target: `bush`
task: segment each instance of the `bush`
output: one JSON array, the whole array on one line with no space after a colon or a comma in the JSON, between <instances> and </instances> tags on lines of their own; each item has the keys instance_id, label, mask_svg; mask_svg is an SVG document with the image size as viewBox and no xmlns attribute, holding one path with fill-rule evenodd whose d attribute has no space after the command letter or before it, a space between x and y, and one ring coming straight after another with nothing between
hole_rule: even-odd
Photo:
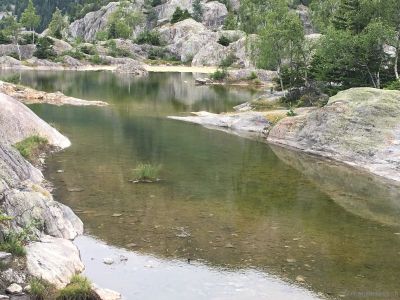
<instances>
[{"instance_id":1,"label":"bush","mask_svg":"<svg viewBox=\"0 0 400 300\"><path fill-rule=\"evenodd\" d=\"M395 80L395 81L390 82L387 84L386 85L384 89L391 90L400 90L400 82L399 80Z\"/></svg>"},{"instance_id":2,"label":"bush","mask_svg":"<svg viewBox=\"0 0 400 300\"><path fill-rule=\"evenodd\" d=\"M33 41L33 36L30 32L29 34L22 34L19 40L19 43L22 45L33 44L34 40ZM36 42L39 38L38 34L34 33L35 39Z\"/></svg>"},{"instance_id":3,"label":"bush","mask_svg":"<svg viewBox=\"0 0 400 300\"><path fill-rule=\"evenodd\" d=\"M222 68L227 68L231 66L235 61L236 60L236 56L232 53L229 53L221 62L219 66Z\"/></svg>"},{"instance_id":4,"label":"bush","mask_svg":"<svg viewBox=\"0 0 400 300\"><path fill-rule=\"evenodd\" d=\"M11 39L2 31L0 31L0 44L8 44L12 43Z\"/></svg>"},{"instance_id":5,"label":"bush","mask_svg":"<svg viewBox=\"0 0 400 300\"><path fill-rule=\"evenodd\" d=\"M141 33L140 33L136 40L136 43L139 44L148 44L156 46L160 46L161 45L161 41L160 34L159 35L158 31L145 31Z\"/></svg>"},{"instance_id":6,"label":"bush","mask_svg":"<svg viewBox=\"0 0 400 300\"><path fill-rule=\"evenodd\" d=\"M81 60L85 58L85 54L79 49L74 49L72 50L71 50L63 52L63 55L67 55L72 57L78 60Z\"/></svg>"},{"instance_id":7,"label":"bush","mask_svg":"<svg viewBox=\"0 0 400 300\"><path fill-rule=\"evenodd\" d=\"M173 24L184 20L192 17L188 10L186 8L184 11L179 7L178 6L172 16L171 23Z\"/></svg>"},{"instance_id":8,"label":"bush","mask_svg":"<svg viewBox=\"0 0 400 300\"><path fill-rule=\"evenodd\" d=\"M220 81L224 80L227 76L227 71L224 69L218 69L218 70L211 74L210 77L213 80Z\"/></svg>"},{"instance_id":9,"label":"bush","mask_svg":"<svg viewBox=\"0 0 400 300\"><path fill-rule=\"evenodd\" d=\"M89 60L92 64L99 65L104 65L109 64L104 60L97 54L94 55L89 58Z\"/></svg>"},{"instance_id":10,"label":"bush","mask_svg":"<svg viewBox=\"0 0 400 300\"><path fill-rule=\"evenodd\" d=\"M48 294L49 284L43 280L42 279L34 278L29 281L30 289L29 293L32 299L33 298L35 300L44 300L45 298Z\"/></svg>"},{"instance_id":11,"label":"bush","mask_svg":"<svg viewBox=\"0 0 400 300\"><path fill-rule=\"evenodd\" d=\"M102 31L98 31L96 34L96 39L100 41L106 41L108 39L109 35L109 33L107 31L103 30Z\"/></svg>"},{"instance_id":12,"label":"bush","mask_svg":"<svg viewBox=\"0 0 400 300\"><path fill-rule=\"evenodd\" d=\"M96 50L94 46L92 45L83 45L79 47L79 50L85 54L90 55L94 55L96 54Z\"/></svg>"},{"instance_id":13,"label":"bush","mask_svg":"<svg viewBox=\"0 0 400 300\"><path fill-rule=\"evenodd\" d=\"M115 41L113 40L109 40L111 41L108 41L107 45L109 49L109 53L108 54L113 57L130 57L131 55L128 51L124 49L118 48Z\"/></svg>"},{"instance_id":14,"label":"bush","mask_svg":"<svg viewBox=\"0 0 400 300\"><path fill-rule=\"evenodd\" d=\"M218 43L221 44L223 46L229 46L229 45L231 42L229 38L223 35L219 38Z\"/></svg>"},{"instance_id":15,"label":"bush","mask_svg":"<svg viewBox=\"0 0 400 300\"><path fill-rule=\"evenodd\" d=\"M134 170L135 180L142 181L154 181L158 179L159 172L161 168L161 166L155 166L147 163L147 164L140 163Z\"/></svg>"},{"instance_id":16,"label":"bush","mask_svg":"<svg viewBox=\"0 0 400 300\"><path fill-rule=\"evenodd\" d=\"M29 160L35 159L33 158L38 155L38 154L42 149L48 145L48 140L37 135L33 136L29 137L20 142L16 143L14 146L20 153L23 157Z\"/></svg>"},{"instance_id":17,"label":"bush","mask_svg":"<svg viewBox=\"0 0 400 300\"><path fill-rule=\"evenodd\" d=\"M4 240L0 245L0 251L8 252L14 255L19 256L24 256L26 255L26 251L24 247L23 242L22 240L18 238L18 235L14 234L9 234L5 236Z\"/></svg>"},{"instance_id":18,"label":"bush","mask_svg":"<svg viewBox=\"0 0 400 300\"><path fill-rule=\"evenodd\" d=\"M322 93L319 88L313 85L308 85L310 86L304 87L294 88L290 89L282 99L283 103L289 106L293 103L298 107L323 106L328 102L329 98L326 94Z\"/></svg>"},{"instance_id":19,"label":"bush","mask_svg":"<svg viewBox=\"0 0 400 300\"><path fill-rule=\"evenodd\" d=\"M38 39L36 47L36 50L33 55L40 59L52 59L56 57L56 54L52 47L52 46L55 42L51 39L47 37L43 37Z\"/></svg>"},{"instance_id":20,"label":"bush","mask_svg":"<svg viewBox=\"0 0 400 300\"><path fill-rule=\"evenodd\" d=\"M17 52L13 52L7 55L15 59L19 60L19 54Z\"/></svg>"},{"instance_id":21,"label":"bush","mask_svg":"<svg viewBox=\"0 0 400 300\"><path fill-rule=\"evenodd\" d=\"M256 73L257 72L252 71L248 78L248 80L253 80L258 79L258 77Z\"/></svg>"},{"instance_id":22,"label":"bush","mask_svg":"<svg viewBox=\"0 0 400 300\"><path fill-rule=\"evenodd\" d=\"M71 280L70 284L66 286L66 287L59 291L59 295L56 300L87 300L92 299L91 285L90 281L86 278L80 275L74 275Z\"/></svg>"},{"instance_id":23,"label":"bush","mask_svg":"<svg viewBox=\"0 0 400 300\"><path fill-rule=\"evenodd\" d=\"M160 0L150 0L150 5L153 7L155 7L162 4L162 1Z\"/></svg>"}]
</instances>

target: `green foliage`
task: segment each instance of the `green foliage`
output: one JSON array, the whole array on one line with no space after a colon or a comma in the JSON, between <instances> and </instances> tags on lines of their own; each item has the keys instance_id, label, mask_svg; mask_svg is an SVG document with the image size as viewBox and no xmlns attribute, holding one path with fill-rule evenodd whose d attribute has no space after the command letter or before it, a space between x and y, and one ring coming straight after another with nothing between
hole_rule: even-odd
<instances>
[{"instance_id":1,"label":"green foliage","mask_svg":"<svg viewBox=\"0 0 400 300\"><path fill-rule=\"evenodd\" d=\"M161 166L157 166L147 163L141 163L137 165L137 166L134 170L134 172L135 180L144 181L154 181L158 179L159 173L161 169Z\"/></svg>"},{"instance_id":2,"label":"green foliage","mask_svg":"<svg viewBox=\"0 0 400 300\"><path fill-rule=\"evenodd\" d=\"M3 224L13 219L13 218L9 216L4 214L2 210L0 208L0 224Z\"/></svg>"},{"instance_id":3,"label":"green foliage","mask_svg":"<svg viewBox=\"0 0 400 300\"><path fill-rule=\"evenodd\" d=\"M43 300L48 296L49 292L49 284L45 281L41 279L37 278L32 278L29 282L30 288L29 293L31 297L35 300Z\"/></svg>"},{"instance_id":4,"label":"green foliage","mask_svg":"<svg viewBox=\"0 0 400 300\"><path fill-rule=\"evenodd\" d=\"M92 292L91 291L91 285L90 281L86 278L80 275L74 275L71 280L70 284L66 286L66 287L59 291L59 295L56 300L87 300L91 299Z\"/></svg>"},{"instance_id":5,"label":"green foliage","mask_svg":"<svg viewBox=\"0 0 400 300\"><path fill-rule=\"evenodd\" d=\"M104 41L108 40L109 34L109 32L105 30L101 30L96 33L96 40L100 41Z\"/></svg>"},{"instance_id":6,"label":"green foliage","mask_svg":"<svg viewBox=\"0 0 400 300\"><path fill-rule=\"evenodd\" d=\"M173 14L171 19L171 23L174 24L176 23L192 17L188 10L183 10L179 7L177 7Z\"/></svg>"},{"instance_id":7,"label":"green foliage","mask_svg":"<svg viewBox=\"0 0 400 300\"><path fill-rule=\"evenodd\" d=\"M21 24L32 31L36 30L38 27L40 23L41 18L40 17L36 12L36 10L32 1L33 0L29 0L27 8L24 11L21 16L20 20ZM34 42L34 32L33 34L33 44Z\"/></svg>"},{"instance_id":8,"label":"green foliage","mask_svg":"<svg viewBox=\"0 0 400 300\"><path fill-rule=\"evenodd\" d=\"M39 226L37 221L33 221L20 232L10 232L6 233L4 237L4 241L0 243L0 251L8 252L14 255L19 256L26 256L26 251L24 245L35 238L35 231Z\"/></svg>"},{"instance_id":9,"label":"green foliage","mask_svg":"<svg viewBox=\"0 0 400 300\"><path fill-rule=\"evenodd\" d=\"M54 43L54 41L53 40L47 37L43 37L38 39L36 47L36 50L33 55L40 59L52 59L56 57L56 54L52 47Z\"/></svg>"},{"instance_id":10,"label":"green foliage","mask_svg":"<svg viewBox=\"0 0 400 300\"><path fill-rule=\"evenodd\" d=\"M61 10L57 8L54 12L51 20L48 27L50 35L59 39L63 39L63 32L68 26L68 22L66 19L62 14Z\"/></svg>"},{"instance_id":11,"label":"green foliage","mask_svg":"<svg viewBox=\"0 0 400 300\"><path fill-rule=\"evenodd\" d=\"M229 53L220 63L219 67L223 68L227 68L233 65L233 64L236 60L237 59L235 55L233 53Z\"/></svg>"},{"instance_id":12,"label":"green foliage","mask_svg":"<svg viewBox=\"0 0 400 300\"><path fill-rule=\"evenodd\" d=\"M108 21L107 28L108 26L108 38L114 39L118 38L122 38L127 39L131 37L134 28L140 24L144 22L144 17L142 13L131 9L129 3L121 2L118 9L111 15Z\"/></svg>"},{"instance_id":13,"label":"green foliage","mask_svg":"<svg viewBox=\"0 0 400 300\"><path fill-rule=\"evenodd\" d=\"M230 46L228 45L232 42L231 41L227 36L223 35L218 39L218 43L222 45L223 46Z\"/></svg>"},{"instance_id":14,"label":"green foliage","mask_svg":"<svg viewBox=\"0 0 400 300\"><path fill-rule=\"evenodd\" d=\"M234 30L238 29L238 18L236 14L232 12L229 12L227 17L226 18L224 22L223 29L226 30Z\"/></svg>"},{"instance_id":15,"label":"green foliage","mask_svg":"<svg viewBox=\"0 0 400 300\"><path fill-rule=\"evenodd\" d=\"M14 146L20 153L23 157L29 160L33 159L36 154L45 146L48 145L48 140L37 135L33 135L33 136L27 138L22 141L15 144Z\"/></svg>"},{"instance_id":16,"label":"green foliage","mask_svg":"<svg viewBox=\"0 0 400 300\"><path fill-rule=\"evenodd\" d=\"M203 18L203 8L200 0L194 0L192 5L193 11L193 19L197 21L197 22L201 22Z\"/></svg>"},{"instance_id":17,"label":"green foliage","mask_svg":"<svg viewBox=\"0 0 400 300\"><path fill-rule=\"evenodd\" d=\"M292 108L289 108L288 113L287 111L287 116L292 117L296 116L296 114Z\"/></svg>"},{"instance_id":18,"label":"green foliage","mask_svg":"<svg viewBox=\"0 0 400 300\"><path fill-rule=\"evenodd\" d=\"M83 51L80 50L82 49L75 48L75 49L63 52L63 55L67 55L78 60L83 60L85 57L85 55Z\"/></svg>"},{"instance_id":19,"label":"green foliage","mask_svg":"<svg viewBox=\"0 0 400 300\"><path fill-rule=\"evenodd\" d=\"M130 55L129 51L122 49L117 47L116 42L113 40L109 40L107 44L109 51L109 53L108 54L113 57L130 57Z\"/></svg>"},{"instance_id":20,"label":"green foliage","mask_svg":"<svg viewBox=\"0 0 400 300\"><path fill-rule=\"evenodd\" d=\"M8 76L5 77L1 77L0 80L2 81L11 83L16 84L20 84L20 75L16 74Z\"/></svg>"},{"instance_id":21,"label":"green foliage","mask_svg":"<svg viewBox=\"0 0 400 300\"><path fill-rule=\"evenodd\" d=\"M136 43L139 44L148 44L156 46L160 46L162 44L160 35L158 31L152 30L154 31L145 31L139 34L139 35L136 39Z\"/></svg>"},{"instance_id":22,"label":"green foliage","mask_svg":"<svg viewBox=\"0 0 400 300\"><path fill-rule=\"evenodd\" d=\"M210 77L211 79L216 81L220 81L224 80L227 76L227 70L223 68L224 69L219 69L215 71L215 72L210 75Z\"/></svg>"},{"instance_id":23,"label":"green foliage","mask_svg":"<svg viewBox=\"0 0 400 300\"><path fill-rule=\"evenodd\" d=\"M248 76L248 80L254 80L258 78L257 74L255 73L257 72L252 71L249 77Z\"/></svg>"},{"instance_id":24,"label":"green foliage","mask_svg":"<svg viewBox=\"0 0 400 300\"><path fill-rule=\"evenodd\" d=\"M11 39L11 37L10 39L3 30L0 30L0 44L10 44L12 42Z\"/></svg>"},{"instance_id":25,"label":"green foliage","mask_svg":"<svg viewBox=\"0 0 400 300\"><path fill-rule=\"evenodd\" d=\"M395 80L390 82L385 85L385 89L390 90L400 90L400 82L399 80Z\"/></svg>"}]
</instances>

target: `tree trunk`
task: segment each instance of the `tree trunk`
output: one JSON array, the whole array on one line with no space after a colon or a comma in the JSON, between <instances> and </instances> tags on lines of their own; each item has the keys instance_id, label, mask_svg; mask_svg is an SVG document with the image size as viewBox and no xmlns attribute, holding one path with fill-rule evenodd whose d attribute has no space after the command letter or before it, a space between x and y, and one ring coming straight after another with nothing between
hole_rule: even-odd
<instances>
[{"instance_id":1,"label":"tree trunk","mask_svg":"<svg viewBox=\"0 0 400 300\"><path fill-rule=\"evenodd\" d=\"M400 80L400 78L398 70L399 50L400 52L400 30L399 30L396 41L396 45L395 56L394 68L395 76L397 80Z\"/></svg>"},{"instance_id":2,"label":"tree trunk","mask_svg":"<svg viewBox=\"0 0 400 300\"><path fill-rule=\"evenodd\" d=\"M277 70L280 82L281 90L284 91L283 79L282 78L281 71L281 67L282 66L278 65Z\"/></svg>"},{"instance_id":3,"label":"tree trunk","mask_svg":"<svg viewBox=\"0 0 400 300\"><path fill-rule=\"evenodd\" d=\"M18 40L17 39L16 46L17 44L17 49L20 62L22 60L20 48Z\"/></svg>"},{"instance_id":4,"label":"tree trunk","mask_svg":"<svg viewBox=\"0 0 400 300\"><path fill-rule=\"evenodd\" d=\"M35 32L31 27L32 34L33 44L35 44Z\"/></svg>"}]
</instances>

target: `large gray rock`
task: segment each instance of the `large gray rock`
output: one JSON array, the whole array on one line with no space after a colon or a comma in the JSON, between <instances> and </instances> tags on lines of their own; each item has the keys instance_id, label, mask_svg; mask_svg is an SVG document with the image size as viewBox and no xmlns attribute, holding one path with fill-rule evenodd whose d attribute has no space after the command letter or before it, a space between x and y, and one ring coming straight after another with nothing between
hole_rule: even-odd
<instances>
[{"instance_id":1,"label":"large gray rock","mask_svg":"<svg viewBox=\"0 0 400 300\"><path fill-rule=\"evenodd\" d=\"M239 113L225 114L217 114L205 112L197 112L195 113L191 113L195 116L179 117L171 116L167 118L201 125L213 129L221 129L236 132L261 134L271 125L262 113L254 112Z\"/></svg>"},{"instance_id":2,"label":"large gray rock","mask_svg":"<svg viewBox=\"0 0 400 300\"><path fill-rule=\"evenodd\" d=\"M219 66L222 61L222 60L226 58L229 53L227 50L227 48L214 41L204 45L196 54L193 58L192 62L192 66Z\"/></svg>"},{"instance_id":3,"label":"large gray rock","mask_svg":"<svg viewBox=\"0 0 400 300\"><path fill-rule=\"evenodd\" d=\"M369 88L354 88L339 93L330 99L325 107L314 110L307 114L283 119L273 127L268 136L268 141L294 147L304 151L328 157L367 169L371 172L391 179L400 181L400 91L388 91Z\"/></svg>"},{"instance_id":4,"label":"large gray rock","mask_svg":"<svg viewBox=\"0 0 400 300\"><path fill-rule=\"evenodd\" d=\"M90 12L81 19L77 20L70 24L69 29L70 35L74 38L80 37L87 41L91 41L95 39L97 32L105 29L106 28L109 16L115 11L117 10L119 3L117 2L111 2L97 11Z\"/></svg>"},{"instance_id":5,"label":"large gray rock","mask_svg":"<svg viewBox=\"0 0 400 300\"><path fill-rule=\"evenodd\" d=\"M203 9L203 21L202 19L203 24L209 28L214 29L220 28L224 23L225 19L228 15L228 11L226 7L223 3L216 1L212 1L204 4Z\"/></svg>"},{"instance_id":6,"label":"large gray rock","mask_svg":"<svg viewBox=\"0 0 400 300\"><path fill-rule=\"evenodd\" d=\"M36 45L35 45L29 44L31 45L19 45L19 50L21 54L21 59L25 60L26 59L32 58L34 53L36 49ZM13 54L18 54L18 46L14 44L3 44L5 45L0 45L0 56L9 56Z\"/></svg>"},{"instance_id":7,"label":"large gray rock","mask_svg":"<svg viewBox=\"0 0 400 300\"><path fill-rule=\"evenodd\" d=\"M207 29L203 24L199 23L192 19L187 19L172 25L166 25L160 28L159 31L162 39L168 44L167 49L176 56L180 58L184 62L191 61L196 54L206 45L213 41L217 41L218 34Z\"/></svg>"},{"instance_id":8,"label":"large gray rock","mask_svg":"<svg viewBox=\"0 0 400 300\"><path fill-rule=\"evenodd\" d=\"M35 168L20 155L18 151L9 145L5 143L5 137L0 134L0 193L4 193L5 190L18 186L22 181L29 180L32 182L39 183L43 180L43 176L39 170Z\"/></svg>"},{"instance_id":9,"label":"large gray rock","mask_svg":"<svg viewBox=\"0 0 400 300\"><path fill-rule=\"evenodd\" d=\"M131 74L137 76L146 76L148 75L148 71L145 68L143 64L137 61L130 61L130 62L122 64L121 65L117 67L116 72L119 73Z\"/></svg>"},{"instance_id":10,"label":"large gray rock","mask_svg":"<svg viewBox=\"0 0 400 300\"><path fill-rule=\"evenodd\" d=\"M21 228L25 228L31 224L34 219L38 221L45 234L66 239L73 239L78 235L83 234L83 222L74 214L70 208L58 202L54 201L50 193L39 185L28 183L22 190L14 189L9 190L4 193L4 198L3 209L5 213L13 218L10 222L11 227L17 231Z\"/></svg>"},{"instance_id":11,"label":"large gray rock","mask_svg":"<svg viewBox=\"0 0 400 300\"><path fill-rule=\"evenodd\" d=\"M50 37L50 38L54 43L52 47L56 54L59 55L63 54L64 52L72 50L73 47L68 43L65 41L57 39L53 37Z\"/></svg>"},{"instance_id":12,"label":"large gray rock","mask_svg":"<svg viewBox=\"0 0 400 300\"><path fill-rule=\"evenodd\" d=\"M92 290L97 297L101 300L118 300L122 299L122 298L121 294L112 290L108 289L101 288L94 284L92 284Z\"/></svg>"},{"instance_id":13,"label":"large gray rock","mask_svg":"<svg viewBox=\"0 0 400 300\"><path fill-rule=\"evenodd\" d=\"M3 136L9 143L14 144L25 139L33 135L38 135L48 140L49 144L62 148L70 146L70 141L56 130L36 115L27 107L18 101L4 94L0 93L0 136Z\"/></svg>"},{"instance_id":14,"label":"large gray rock","mask_svg":"<svg viewBox=\"0 0 400 300\"><path fill-rule=\"evenodd\" d=\"M64 239L56 238L48 236L43 236L40 241L34 242L26 246L27 253L26 260L28 273L33 276L44 280L52 284L57 288L60 289L64 287L69 283L72 276L83 271L84 266L80 258L79 252L76 246L71 241Z\"/></svg>"},{"instance_id":15,"label":"large gray rock","mask_svg":"<svg viewBox=\"0 0 400 300\"><path fill-rule=\"evenodd\" d=\"M0 56L0 69L6 68L5 69L9 68L18 69L22 69L26 68L26 67L22 65L21 61L9 56Z\"/></svg>"}]
</instances>

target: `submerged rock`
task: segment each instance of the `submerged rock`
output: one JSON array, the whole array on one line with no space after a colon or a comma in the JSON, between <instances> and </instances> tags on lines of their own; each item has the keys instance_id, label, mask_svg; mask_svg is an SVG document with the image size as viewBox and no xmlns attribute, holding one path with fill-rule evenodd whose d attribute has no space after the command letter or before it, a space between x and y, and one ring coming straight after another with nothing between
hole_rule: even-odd
<instances>
[{"instance_id":1,"label":"submerged rock","mask_svg":"<svg viewBox=\"0 0 400 300\"><path fill-rule=\"evenodd\" d=\"M79 252L76 246L69 240L47 236L43 236L40 241L32 243L26 246L27 254L27 269L31 275L45 280L60 289L64 287L69 283L72 276L83 271L84 267L81 261Z\"/></svg>"}]
</instances>

